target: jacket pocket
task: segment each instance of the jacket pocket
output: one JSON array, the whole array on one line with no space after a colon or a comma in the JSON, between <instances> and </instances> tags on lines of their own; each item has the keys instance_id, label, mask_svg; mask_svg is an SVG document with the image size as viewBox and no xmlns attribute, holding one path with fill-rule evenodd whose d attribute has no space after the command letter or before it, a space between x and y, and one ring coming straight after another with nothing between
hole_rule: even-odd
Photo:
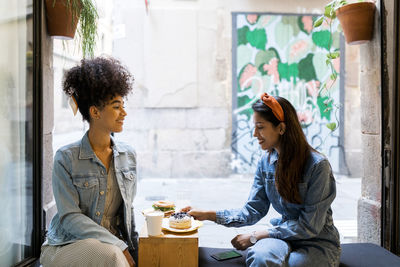
<instances>
[{"instance_id":1,"label":"jacket pocket","mask_svg":"<svg viewBox=\"0 0 400 267\"><path fill-rule=\"evenodd\" d=\"M136 177L135 171L131 170L127 170L129 171L121 171L123 175L124 178L128 180L133 181Z\"/></svg>"},{"instance_id":2,"label":"jacket pocket","mask_svg":"<svg viewBox=\"0 0 400 267\"><path fill-rule=\"evenodd\" d=\"M126 196L129 201L132 202L135 194L136 192L136 171L134 170L121 170L122 175L123 179L123 183L125 188Z\"/></svg>"},{"instance_id":3,"label":"jacket pocket","mask_svg":"<svg viewBox=\"0 0 400 267\"><path fill-rule=\"evenodd\" d=\"M79 206L83 213L86 214L88 213L89 209L92 205L98 195L99 189L99 182L97 178L93 177L91 178L77 178L73 179L73 183L77 190L79 195Z\"/></svg>"}]
</instances>

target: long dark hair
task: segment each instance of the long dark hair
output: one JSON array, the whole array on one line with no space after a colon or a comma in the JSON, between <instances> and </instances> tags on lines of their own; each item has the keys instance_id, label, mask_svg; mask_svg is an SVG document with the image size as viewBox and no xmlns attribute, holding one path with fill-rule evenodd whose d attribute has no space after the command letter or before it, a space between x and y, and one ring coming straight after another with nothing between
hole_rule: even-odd
<instances>
[{"instance_id":1,"label":"long dark hair","mask_svg":"<svg viewBox=\"0 0 400 267\"><path fill-rule=\"evenodd\" d=\"M284 133L280 137L280 144L279 157L276 170L275 177L276 186L279 193L286 201L299 204L302 203L298 188L298 183L302 182L302 179L305 165L310 155L312 149L307 141L297 116L296 110L289 101L284 98L276 96L275 98L281 106L284 112L285 123L286 127ZM264 119L272 123L276 127L281 123L274 115L271 109L260 100L259 100L252 105L253 111L258 113Z\"/></svg>"}]
</instances>

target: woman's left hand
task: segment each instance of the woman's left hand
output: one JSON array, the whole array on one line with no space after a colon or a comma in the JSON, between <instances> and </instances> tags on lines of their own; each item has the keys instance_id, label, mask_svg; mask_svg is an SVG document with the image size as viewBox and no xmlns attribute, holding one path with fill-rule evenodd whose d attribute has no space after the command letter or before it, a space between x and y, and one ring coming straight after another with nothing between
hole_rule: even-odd
<instances>
[{"instance_id":1,"label":"woman's left hand","mask_svg":"<svg viewBox=\"0 0 400 267\"><path fill-rule=\"evenodd\" d=\"M244 250L253 245L252 244L250 241L251 234L239 234L231 240L233 247L239 250Z\"/></svg>"}]
</instances>

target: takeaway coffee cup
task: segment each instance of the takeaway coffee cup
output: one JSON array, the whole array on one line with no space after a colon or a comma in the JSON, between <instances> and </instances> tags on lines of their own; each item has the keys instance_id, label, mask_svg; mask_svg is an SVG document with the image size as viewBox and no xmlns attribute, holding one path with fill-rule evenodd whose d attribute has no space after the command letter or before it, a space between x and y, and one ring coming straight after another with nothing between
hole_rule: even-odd
<instances>
[{"instance_id":1,"label":"takeaway coffee cup","mask_svg":"<svg viewBox=\"0 0 400 267\"><path fill-rule=\"evenodd\" d=\"M158 236L162 234L162 222L164 215L164 213L155 211L156 212L151 212L146 214L145 217L147 225L148 235L151 236Z\"/></svg>"}]
</instances>

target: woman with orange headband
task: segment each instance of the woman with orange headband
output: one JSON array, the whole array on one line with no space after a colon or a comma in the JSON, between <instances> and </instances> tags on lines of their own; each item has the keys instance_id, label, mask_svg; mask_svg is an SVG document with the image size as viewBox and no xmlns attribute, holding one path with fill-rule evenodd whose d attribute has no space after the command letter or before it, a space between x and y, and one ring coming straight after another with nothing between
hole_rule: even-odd
<instances>
[{"instance_id":1,"label":"woman with orange headband","mask_svg":"<svg viewBox=\"0 0 400 267\"><path fill-rule=\"evenodd\" d=\"M248 249L246 261L247 266L339 266L340 251L341 253L339 234L333 223L331 205L336 195L336 187L330 164L324 156L313 149L308 143L300 125L295 108L287 100L281 97L274 97L264 93L258 101L253 104L255 130L254 135L257 139L262 149L266 151L259 162L250 195L244 206L240 209L213 211L205 211L187 207L183 209L198 220L210 220L228 227L238 227L255 224L267 214L271 205L282 216L271 220L272 228L254 232L250 234L240 234L233 238L231 242L236 249L243 250Z\"/></svg>"}]
</instances>

